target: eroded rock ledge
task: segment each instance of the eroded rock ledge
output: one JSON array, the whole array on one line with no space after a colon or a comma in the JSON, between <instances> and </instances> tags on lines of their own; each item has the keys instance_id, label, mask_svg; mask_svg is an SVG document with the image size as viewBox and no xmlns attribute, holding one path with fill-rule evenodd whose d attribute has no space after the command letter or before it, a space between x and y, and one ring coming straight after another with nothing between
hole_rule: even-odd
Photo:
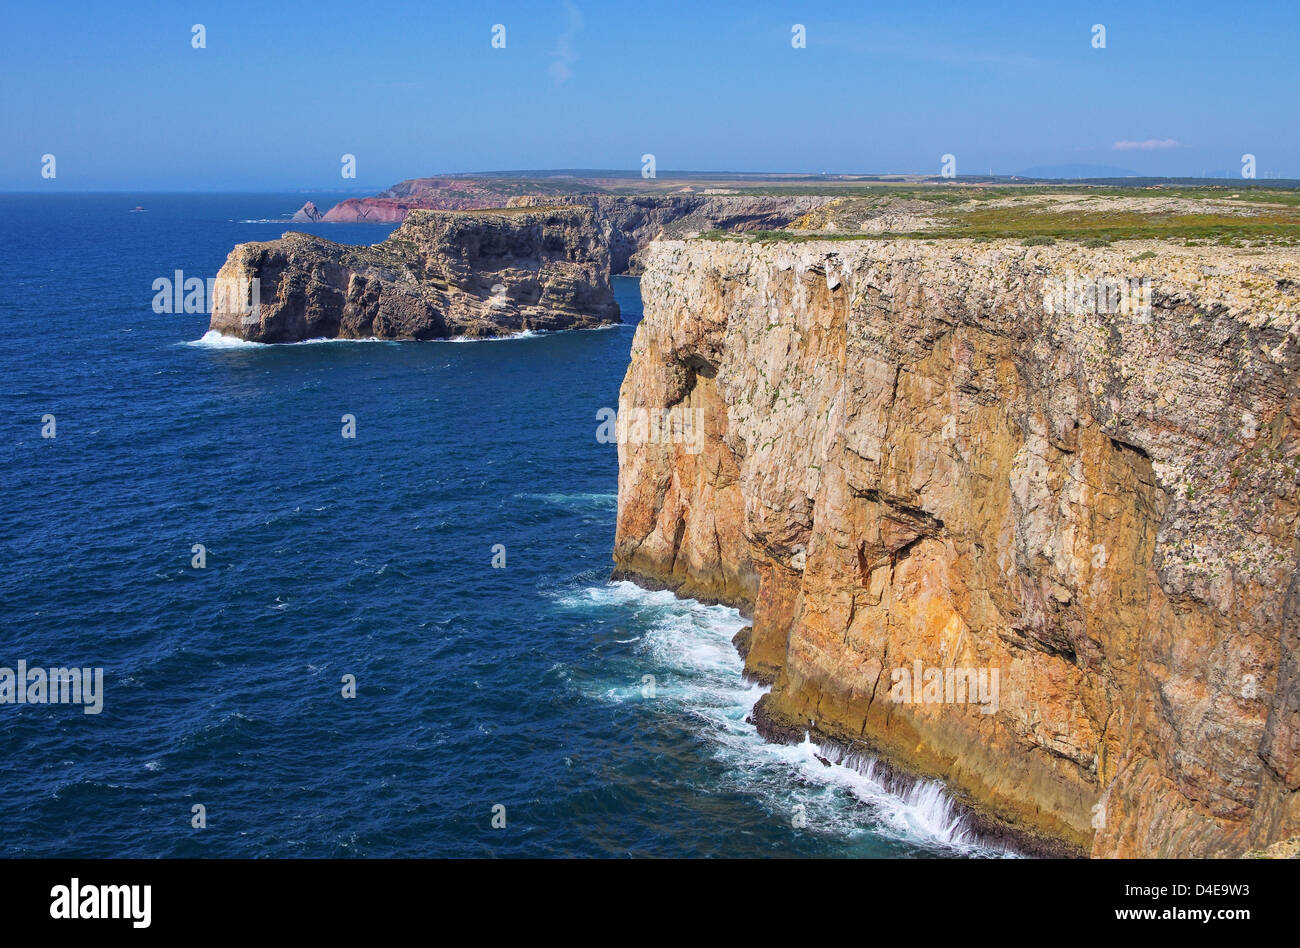
<instances>
[{"instance_id":1,"label":"eroded rock ledge","mask_svg":"<svg viewBox=\"0 0 1300 948\"><path fill-rule=\"evenodd\" d=\"M254 313L237 293L218 295L209 327L226 335L267 343L292 342L312 338L424 339L503 336L523 331L588 328L619 321L610 281L608 230L588 208L568 207L465 212L413 210L387 240L371 247L348 246L301 233L287 233L280 240L236 245L217 276L218 285L234 287L257 286L260 303Z\"/></svg>"},{"instance_id":2,"label":"eroded rock ledge","mask_svg":"<svg viewBox=\"0 0 1300 948\"><path fill-rule=\"evenodd\" d=\"M770 736L814 734L879 755L901 772L943 779L960 800L988 819L1096 856L1229 856L1266 848L1300 833L1300 582L1298 577L1300 254L1129 242L1106 248L908 240L760 244L701 240L660 242L649 248L642 287L645 309L620 397L620 412L692 411L704 424L703 448L630 435L620 446L617 573L752 611L746 670L774 684L756 716ZM953 701L900 703L890 696L897 669L996 669L1000 691L994 709ZM1147 307L1062 303L1062 285L1148 278Z\"/></svg>"}]
</instances>

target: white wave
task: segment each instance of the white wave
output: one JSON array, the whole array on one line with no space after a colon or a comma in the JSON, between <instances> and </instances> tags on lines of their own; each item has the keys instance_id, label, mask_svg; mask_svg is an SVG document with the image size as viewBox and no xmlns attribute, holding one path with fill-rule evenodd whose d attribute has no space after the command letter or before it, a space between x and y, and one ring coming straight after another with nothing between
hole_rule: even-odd
<instances>
[{"instance_id":1,"label":"white wave","mask_svg":"<svg viewBox=\"0 0 1300 948\"><path fill-rule=\"evenodd\" d=\"M863 755L844 755L838 747L816 744L806 734L804 741L795 745L783 745L775 755L797 771L804 780L841 789L864 805L875 823L875 832L905 842L919 842L963 851L971 855L1007 855L1001 851L982 846L939 781L917 781L900 792L891 792L886 786L877 761Z\"/></svg>"},{"instance_id":2,"label":"white wave","mask_svg":"<svg viewBox=\"0 0 1300 948\"><path fill-rule=\"evenodd\" d=\"M580 591L559 596L556 601L562 606L573 608L585 606L611 606L680 607L692 601L679 598L669 591L653 591L645 589L629 581L619 581L596 587L589 587Z\"/></svg>"},{"instance_id":3,"label":"white wave","mask_svg":"<svg viewBox=\"0 0 1300 948\"><path fill-rule=\"evenodd\" d=\"M271 344L247 340L237 337L223 334L216 330L208 330L201 339L189 341L183 344L193 347L220 349L261 348L271 348L275 345L284 346L295 346L364 343L381 343L393 345L399 345L401 341L376 337L356 338L315 338L289 343Z\"/></svg>"},{"instance_id":4,"label":"white wave","mask_svg":"<svg viewBox=\"0 0 1300 948\"><path fill-rule=\"evenodd\" d=\"M770 689L743 679L743 662L730 640L746 623L737 610L679 598L669 591L648 591L630 582L618 582L557 596L556 601L563 609L630 612L629 623L646 629L634 646L647 672L655 674L655 699L667 714L680 715L712 745L736 791L758 795L773 813L792 814L797 806L804 808L808 831L832 833L850 838L870 834L910 845L977 856L1000 856L1009 854L980 844L939 781L919 782L898 793L889 791L874 759L810 741L787 745L766 742L747 720L756 702ZM593 683L595 698L615 704L642 699L639 676L629 676L617 685Z\"/></svg>"},{"instance_id":5,"label":"white wave","mask_svg":"<svg viewBox=\"0 0 1300 948\"><path fill-rule=\"evenodd\" d=\"M242 339L237 337L225 335L215 330L209 330L199 339L186 342L185 345L193 347L219 349L255 348L267 346L266 344Z\"/></svg>"},{"instance_id":6,"label":"white wave","mask_svg":"<svg viewBox=\"0 0 1300 948\"><path fill-rule=\"evenodd\" d=\"M456 343L497 342L537 337L549 334L544 330L524 330L517 333L499 336L477 337L459 336L431 341Z\"/></svg>"},{"instance_id":7,"label":"white wave","mask_svg":"<svg viewBox=\"0 0 1300 948\"><path fill-rule=\"evenodd\" d=\"M393 345L415 342L455 343L498 342L532 338L554 334L546 330L527 330L507 335L491 337L469 337L463 336L426 340L400 340L375 337L355 338L314 338L288 343L271 344L251 341L223 334L216 330L208 330L200 339L184 342L188 346L204 348L221 349L268 347L272 345L307 345L357 343L383 343ZM594 331L599 329L614 328L620 324L609 324L585 329L565 330L561 331Z\"/></svg>"}]
</instances>

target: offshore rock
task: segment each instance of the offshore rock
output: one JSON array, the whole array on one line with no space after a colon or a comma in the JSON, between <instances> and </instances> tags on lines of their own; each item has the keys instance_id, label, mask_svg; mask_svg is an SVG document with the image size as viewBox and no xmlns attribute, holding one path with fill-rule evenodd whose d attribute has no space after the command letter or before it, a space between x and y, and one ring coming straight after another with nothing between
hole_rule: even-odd
<instances>
[{"instance_id":1,"label":"offshore rock","mask_svg":"<svg viewBox=\"0 0 1300 948\"><path fill-rule=\"evenodd\" d=\"M301 233L287 233L280 240L236 245L218 274L218 286L257 287L257 301L250 292L217 297L209 329L231 336L266 343L294 342L314 338L435 339L453 337L484 338L523 332L595 327L620 321L610 282L608 232L587 208L567 207L467 212L414 211L387 240L371 247L348 246Z\"/></svg>"},{"instance_id":2,"label":"offshore rock","mask_svg":"<svg viewBox=\"0 0 1300 948\"><path fill-rule=\"evenodd\" d=\"M313 222L318 222L322 220L322 214L314 203L309 201L292 216L291 221L300 223Z\"/></svg>"}]
</instances>

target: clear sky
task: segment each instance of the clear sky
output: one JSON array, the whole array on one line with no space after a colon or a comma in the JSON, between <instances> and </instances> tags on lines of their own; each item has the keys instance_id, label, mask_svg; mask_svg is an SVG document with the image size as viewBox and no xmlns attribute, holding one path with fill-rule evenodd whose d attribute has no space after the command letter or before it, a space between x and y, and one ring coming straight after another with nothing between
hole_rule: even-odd
<instances>
[{"instance_id":1,"label":"clear sky","mask_svg":"<svg viewBox=\"0 0 1300 948\"><path fill-rule=\"evenodd\" d=\"M1259 177L1300 175L1300 2L967 0L960 2L610 2L555 0L394 3L372 0L33 3L6 0L0 20L0 190L174 190L379 189L399 180L438 172L557 168L640 168L642 154L653 153L660 176L671 170L938 173L942 154L954 154L958 173L1014 173L1046 166L1101 166L1158 175L1239 174L1242 154L1255 154ZM56 155L57 178L40 177L44 154ZM341 178L342 155L356 156L356 179ZM192 47L193 24L205 26L206 48ZM792 47L793 24L806 28L806 48ZM494 24L505 26L505 49L492 48ZM1105 48L1093 47L1095 23L1105 27Z\"/></svg>"}]
</instances>

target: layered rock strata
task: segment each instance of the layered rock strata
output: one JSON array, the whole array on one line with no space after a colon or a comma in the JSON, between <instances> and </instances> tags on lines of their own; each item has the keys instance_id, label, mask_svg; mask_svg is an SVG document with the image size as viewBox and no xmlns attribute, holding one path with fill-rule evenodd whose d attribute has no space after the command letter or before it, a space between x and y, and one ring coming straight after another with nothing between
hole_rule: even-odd
<instances>
[{"instance_id":1,"label":"layered rock strata","mask_svg":"<svg viewBox=\"0 0 1300 948\"><path fill-rule=\"evenodd\" d=\"M939 778L982 819L1065 850L1097 856L1228 856L1267 849L1300 833L1300 429L1300 253L1128 243L1109 248L908 240L783 243L664 241L650 247L642 286L645 308L620 396L620 416L695 418L704 435L694 443L656 425L621 428L616 574L745 609L754 623L744 640L747 672L773 685L755 711L763 732L780 739L813 735L877 755L903 774Z\"/></svg>"}]
</instances>

